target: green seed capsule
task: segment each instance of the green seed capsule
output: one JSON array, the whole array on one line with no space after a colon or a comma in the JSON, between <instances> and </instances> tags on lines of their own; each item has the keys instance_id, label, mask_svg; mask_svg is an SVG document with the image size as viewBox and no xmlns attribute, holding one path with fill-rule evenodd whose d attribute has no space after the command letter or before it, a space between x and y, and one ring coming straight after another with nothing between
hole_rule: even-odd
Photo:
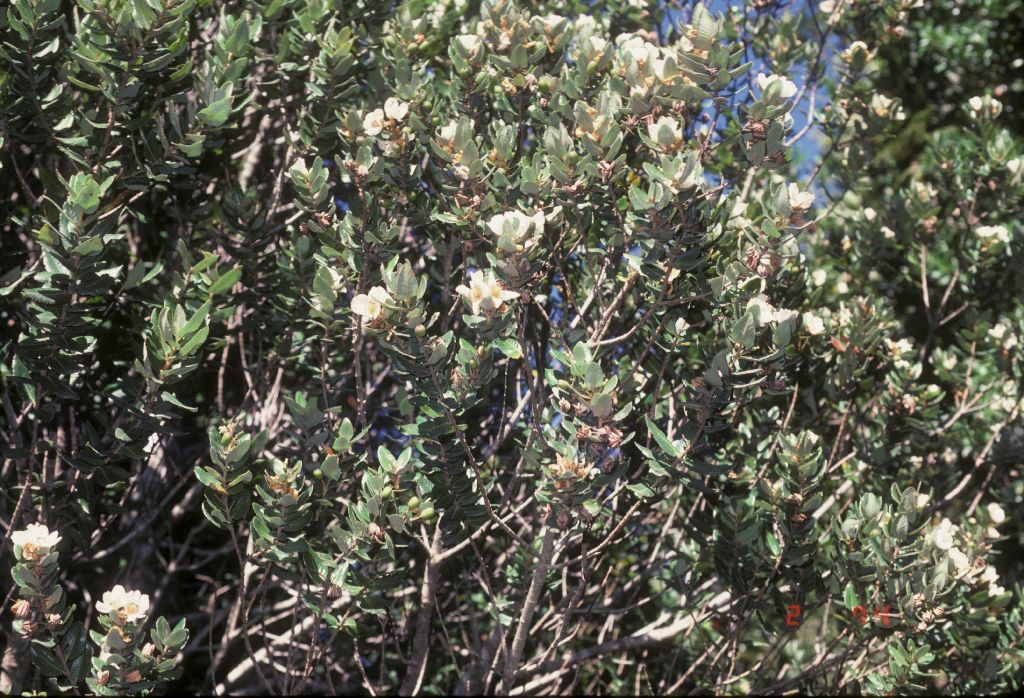
<instances>
[{"instance_id":1,"label":"green seed capsule","mask_svg":"<svg viewBox=\"0 0 1024 698\"><path fill-rule=\"evenodd\" d=\"M324 475L321 469L317 467L312 473L313 478L318 481L323 479Z\"/></svg>"},{"instance_id":2,"label":"green seed capsule","mask_svg":"<svg viewBox=\"0 0 1024 698\"><path fill-rule=\"evenodd\" d=\"M423 338L426 333L426 327L422 324L418 324L414 329L414 333L417 338Z\"/></svg>"},{"instance_id":3,"label":"green seed capsule","mask_svg":"<svg viewBox=\"0 0 1024 698\"><path fill-rule=\"evenodd\" d=\"M422 510L420 514L420 518L424 521L428 521L434 518L435 514L435 510L431 507L428 507Z\"/></svg>"},{"instance_id":4,"label":"green seed capsule","mask_svg":"<svg viewBox=\"0 0 1024 698\"><path fill-rule=\"evenodd\" d=\"M410 510L414 510L418 509L421 503L420 498L414 496L409 499L407 506Z\"/></svg>"},{"instance_id":5,"label":"green seed capsule","mask_svg":"<svg viewBox=\"0 0 1024 698\"><path fill-rule=\"evenodd\" d=\"M383 487L380 493L381 498L386 498L390 497L393 493L393 488L391 485L387 485Z\"/></svg>"}]
</instances>

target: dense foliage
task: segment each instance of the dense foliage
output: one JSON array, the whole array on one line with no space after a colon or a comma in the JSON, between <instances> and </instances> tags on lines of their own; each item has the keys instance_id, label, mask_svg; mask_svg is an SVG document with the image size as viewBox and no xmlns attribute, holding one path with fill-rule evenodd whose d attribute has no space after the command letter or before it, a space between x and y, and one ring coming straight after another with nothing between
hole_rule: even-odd
<instances>
[{"instance_id":1,"label":"dense foliage","mask_svg":"<svg viewBox=\"0 0 1024 698\"><path fill-rule=\"evenodd\" d=\"M981 693L1019 689L1024 668L1022 586L1024 338L1024 150L1017 1L830 0L717 3L553 0L14 0L0 12L0 199L2 203L0 476L5 640L0 690L89 693L457 693Z\"/></svg>"}]
</instances>

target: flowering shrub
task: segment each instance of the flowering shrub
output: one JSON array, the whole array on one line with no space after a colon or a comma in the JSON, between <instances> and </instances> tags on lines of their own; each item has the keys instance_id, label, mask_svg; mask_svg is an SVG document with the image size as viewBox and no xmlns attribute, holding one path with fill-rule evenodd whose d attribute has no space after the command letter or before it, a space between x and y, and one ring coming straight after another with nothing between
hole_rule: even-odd
<instances>
[{"instance_id":1,"label":"flowering shrub","mask_svg":"<svg viewBox=\"0 0 1024 698\"><path fill-rule=\"evenodd\" d=\"M921 0L733 3L722 14L697 3L543 0L285 0L215 3L204 0L14 0L0 18L0 123L3 217L1 519L8 562L2 690L11 692L360 693L995 692L1021 687L1022 451L1022 135L995 71L977 73L932 105L903 104L901 55L919 59L927 41L968 42L971 25L936 25Z\"/></svg>"}]
</instances>

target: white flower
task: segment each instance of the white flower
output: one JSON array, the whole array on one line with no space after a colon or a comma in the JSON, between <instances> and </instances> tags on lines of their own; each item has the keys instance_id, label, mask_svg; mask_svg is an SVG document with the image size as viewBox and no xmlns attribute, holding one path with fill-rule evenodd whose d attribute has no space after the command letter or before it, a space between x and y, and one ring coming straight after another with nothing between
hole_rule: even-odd
<instances>
[{"instance_id":1,"label":"white flower","mask_svg":"<svg viewBox=\"0 0 1024 698\"><path fill-rule=\"evenodd\" d=\"M775 316L776 310L765 294L758 294L749 300L744 310L753 311L753 315L756 325L760 326L773 320Z\"/></svg>"},{"instance_id":2,"label":"white flower","mask_svg":"<svg viewBox=\"0 0 1024 698\"><path fill-rule=\"evenodd\" d=\"M587 38L587 43L591 51L595 57L601 56L607 48L607 41L603 38L599 36L591 36Z\"/></svg>"},{"instance_id":3,"label":"white flower","mask_svg":"<svg viewBox=\"0 0 1024 698\"><path fill-rule=\"evenodd\" d=\"M354 313L362 318L363 325L382 316L384 310L384 306L393 302L390 296L384 288L379 286L375 286L370 290L368 294L359 294L354 297L351 302L351 308Z\"/></svg>"},{"instance_id":4,"label":"white flower","mask_svg":"<svg viewBox=\"0 0 1024 698\"><path fill-rule=\"evenodd\" d=\"M788 99L796 95L798 90L796 84L784 77L779 75L766 75L763 73L758 73L756 80L758 85L762 92L762 94L768 90L769 86L777 82L781 82L781 91L780 95L782 99Z\"/></svg>"},{"instance_id":5,"label":"white flower","mask_svg":"<svg viewBox=\"0 0 1024 698\"><path fill-rule=\"evenodd\" d=\"M901 121L905 119L905 114L900 106L895 104L895 100L876 93L872 97L870 106L874 114L881 118L891 118L897 121Z\"/></svg>"},{"instance_id":6,"label":"white flower","mask_svg":"<svg viewBox=\"0 0 1024 698\"><path fill-rule=\"evenodd\" d=\"M500 309L505 302L518 297L518 293L506 290L500 281L496 279L492 271L484 272L479 270L471 273L470 286L460 285L455 289L463 299L470 307L474 315L481 315L481 310L488 314Z\"/></svg>"},{"instance_id":7,"label":"white flower","mask_svg":"<svg viewBox=\"0 0 1024 698\"><path fill-rule=\"evenodd\" d=\"M844 61L848 63L852 62L857 55L862 52L865 56L869 55L869 49L866 43L857 39L856 41L852 42L848 48L842 52L841 56Z\"/></svg>"},{"instance_id":8,"label":"white flower","mask_svg":"<svg viewBox=\"0 0 1024 698\"><path fill-rule=\"evenodd\" d=\"M114 586L112 590L104 593L101 601L96 604L97 611L104 614L114 612L122 622L134 622L144 618L148 612L150 604L149 596L136 590L127 590L119 584Z\"/></svg>"},{"instance_id":9,"label":"white flower","mask_svg":"<svg viewBox=\"0 0 1024 698\"><path fill-rule=\"evenodd\" d=\"M956 547L951 547L948 551L949 559L953 562L955 570L958 576L963 576L971 571L971 564L966 554L965 554Z\"/></svg>"},{"instance_id":10,"label":"white flower","mask_svg":"<svg viewBox=\"0 0 1024 698\"><path fill-rule=\"evenodd\" d=\"M802 314L802 325L810 335L816 336L824 333L825 327L823 320L814 313L812 312L806 312Z\"/></svg>"},{"instance_id":11,"label":"white flower","mask_svg":"<svg viewBox=\"0 0 1024 698\"><path fill-rule=\"evenodd\" d=\"M49 549L56 546L62 538L56 531L51 531L44 525L36 523L28 525L26 529L13 532L11 536L12 543L22 548L22 555L27 559L34 560L43 557Z\"/></svg>"},{"instance_id":12,"label":"white flower","mask_svg":"<svg viewBox=\"0 0 1024 698\"><path fill-rule=\"evenodd\" d=\"M465 58L471 62L476 60L482 48L483 43L480 36L473 34L455 36L455 40L463 50Z\"/></svg>"},{"instance_id":13,"label":"white flower","mask_svg":"<svg viewBox=\"0 0 1024 698\"><path fill-rule=\"evenodd\" d=\"M773 314L772 319L777 323L782 323L794 318L798 315L797 311L791 309L779 308Z\"/></svg>"},{"instance_id":14,"label":"white flower","mask_svg":"<svg viewBox=\"0 0 1024 698\"><path fill-rule=\"evenodd\" d=\"M623 56L632 60L641 69L647 66L653 67L653 63L659 56L659 52L657 47L637 36L632 36L620 46Z\"/></svg>"},{"instance_id":15,"label":"white flower","mask_svg":"<svg viewBox=\"0 0 1024 698\"><path fill-rule=\"evenodd\" d=\"M931 539L934 546L940 550L948 550L952 547L954 542L951 534L948 529L940 528L936 528L932 533Z\"/></svg>"},{"instance_id":16,"label":"white flower","mask_svg":"<svg viewBox=\"0 0 1024 698\"><path fill-rule=\"evenodd\" d=\"M997 582L999 578L997 570L991 565L987 565L984 570L979 579L984 582L991 584Z\"/></svg>"},{"instance_id":17,"label":"white flower","mask_svg":"<svg viewBox=\"0 0 1024 698\"><path fill-rule=\"evenodd\" d=\"M927 506L931 498L928 494L924 493L919 493L915 500L915 508L919 510Z\"/></svg>"},{"instance_id":18,"label":"white flower","mask_svg":"<svg viewBox=\"0 0 1024 698\"><path fill-rule=\"evenodd\" d=\"M1006 518L1005 512L998 503L990 503L986 508L990 518L993 524L998 525L1004 522Z\"/></svg>"},{"instance_id":19,"label":"white flower","mask_svg":"<svg viewBox=\"0 0 1024 698\"><path fill-rule=\"evenodd\" d=\"M797 212L809 210L814 202L815 196L813 192L809 191L801 191L800 187L796 184L790 183L787 188L791 210Z\"/></svg>"},{"instance_id":20,"label":"white flower","mask_svg":"<svg viewBox=\"0 0 1024 698\"><path fill-rule=\"evenodd\" d=\"M988 331L988 334L998 341L1002 341L1003 337L1004 337L1007 330L1007 326L1001 322L998 323Z\"/></svg>"},{"instance_id":21,"label":"white flower","mask_svg":"<svg viewBox=\"0 0 1024 698\"><path fill-rule=\"evenodd\" d=\"M1009 233L1006 227L1002 225L986 225L975 228L975 233L979 238L986 239L993 238L1004 243L1009 243Z\"/></svg>"},{"instance_id":22,"label":"white flower","mask_svg":"<svg viewBox=\"0 0 1024 698\"><path fill-rule=\"evenodd\" d=\"M382 109L375 109L364 116L363 123L363 129L366 134L370 136L375 136L382 132L385 125L385 116Z\"/></svg>"},{"instance_id":23,"label":"white flower","mask_svg":"<svg viewBox=\"0 0 1024 698\"><path fill-rule=\"evenodd\" d=\"M543 232L545 219L544 213L540 211L531 216L517 210L501 213L491 217L485 225L499 238L498 242L499 250L507 252L522 252L535 245L537 240Z\"/></svg>"},{"instance_id":24,"label":"white flower","mask_svg":"<svg viewBox=\"0 0 1024 698\"><path fill-rule=\"evenodd\" d=\"M407 115L409 111L409 104L394 97L389 97L385 102L384 107L384 111L388 118L398 122L402 121Z\"/></svg>"},{"instance_id":25,"label":"white flower","mask_svg":"<svg viewBox=\"0 0 1024 698\"><path fill-rule=\"evenodd\" d=\"M680 124L675 118L663 116L655 122L648 125L648 135L651 141L662 147L671 147L677 145L682 141L683 137L682 129Z\"/></svg>"},{"instance_id":26,"label":"white flower","mask_svg":"<svg viewBox=\"0 0 1024 698\"><path fill-rule=\"evenodd\" d=\"M455 140L458 127L458 121L452 120L440 129L438 136L438 144L445 150L449 152L453 151L455 147Z\"/></svg>"},{"instance_id":27,"label":"white flower","mask_svg":"<svg viewBox=\"0 0 1024 698\"><path fill-rule=\"evenodd\" d=\"M926 203L933 199L937 194L936 188L926 183L918 181L914 181L911 185L911 189L913 193L920 202Z\"/></svg>"},{"instance_id":28,"label":"white flower","mask_svg":"<svg viewBox=\"0 0 1024 698\"><path fill-rule=\"evenodd\" d=\"M821 286L825 284L827 280L827 272L822 269L817 269L811 273L812 282L813 282L815 286Z\"/></svg>"}]
</instances>

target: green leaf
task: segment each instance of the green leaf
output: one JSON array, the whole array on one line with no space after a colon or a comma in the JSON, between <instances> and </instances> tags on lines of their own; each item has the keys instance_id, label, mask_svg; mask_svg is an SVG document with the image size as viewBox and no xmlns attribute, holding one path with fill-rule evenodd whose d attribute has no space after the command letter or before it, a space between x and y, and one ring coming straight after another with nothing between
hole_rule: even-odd
<instances>
[{"instance_id":1,"label":"green leaf","mask_svg":"<svg viewBox=\"0 0 1024 698\"><path fill-rule=\"evenodd\" d=\"M240 279L242 275L242 268L235 267L221 275L209 288L209 294L212 296L217 295L232 288Z\"/></svg>"},{"instance_id":2,"label":"green leaf","mask_svg":"<svg viewBox=\"0 0 1024 698\"><path fill-rule=\"evenodd\" d=\"M649 431L661 448L670 458L674 459L678 457L678 451L676 447L660 429L652 422L650 418L645 416L645 420Z\"/></svg>"},{"instance_id":3,"label":"green leaf","mask_svg":"<svg viewBox=\"0 0 1024 698\"><path fill-rule=\"evenodd\" d=\"M24 564L18 564L13 567L11 571L12 578L19 587L33 589L39 589L40 585L40 581L36 575Z\"/></svg>"},{"instance_id":4,"label":"green leaf","mask_svg":"<svg viewBox=\"0 0 1024 698\"><path fill-rule=\"evenodd\" d=\"M231 114L232 100L230 84L226 96L213 102L208 106L198 112L199 119L205 124L210 127L216 128L221 126L227 121Z\"/></svg>"},{"instance_id":5,"label":"green leaf","mask_svg":"<svg viewBox=\"0 0 1024 698\"><path fill-rule=\"evenodd\" d=\"M858 600L853 582L848 582L845 587L844 592L844 603L847 609L851 611L855 608L860 605Z\"/></svg>"},{"instance_id":6,"label":"green leaf","mask_svg":"<svg viewBox=\"0 0 1024 698\"><path fill-rule=\"evenodd\" d=\"M102 237L98 235L90 236L71 250L72 254L76 254L82 256L86 256L103 251L103 242Z\"/></svg>"},{"instance_id":7,"label":"green leaf","mask_svg":"<svg viewBox=\"0 0 1024 698\"><path fill-rule=\"evenodd\" d=\"M632 483L625 486L630 490L642 498L649 498L655 496L655 492L648 486L642 483Z\"/></svg>"},{"instance_id":8,"label":"green leaf","mask_svg":"<svg viewBox=\"0 0 1024 698\"><path fill-rule=\"evenodd\" d=\"M203 323L206 319L209 313L212 302L209 298L198 308L192 316L176 333L176 337L181 338L192 335Z\"/></svg>"}]
</instances>

